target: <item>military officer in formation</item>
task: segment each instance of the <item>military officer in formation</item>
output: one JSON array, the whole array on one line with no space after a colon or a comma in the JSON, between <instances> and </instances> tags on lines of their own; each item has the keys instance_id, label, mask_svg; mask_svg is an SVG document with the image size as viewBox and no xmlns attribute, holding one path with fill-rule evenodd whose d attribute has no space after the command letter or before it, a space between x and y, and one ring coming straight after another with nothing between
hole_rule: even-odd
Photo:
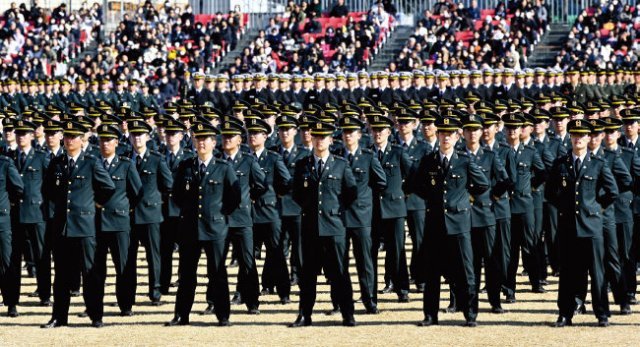
<instances>
[{"instance_id":1,"label":"military officer in formation","mask_svg":"<svg viewBox=\"0 0 640 347\"><path fill-rule=\"evenodd\" d=\"M136 253L141 243L145 248L149 267L149 300L157 306L173 285L179 288L174 320L168 325L188 324L193 301L197 258L203 248L207 254L209 278L205 314L215 314L221 326L229 324L229 304L245 304L248 313L259 314L260 295L278 294L282 305L291 302L292 286L300 285L302 296L297 326L310 325L318 273L323 270L331 283L334 312L341 311L344 325L354 325L351 282L345 278L351 242L365 313L376 314L385 306L378 296L392 294L401 302L408 302L410 290L425 293L424 326L438 323L437 302L432 291L443 276L450 285L453 299L448 311L463 311L467 326L476 326L481 265L485 265L485 283L492 313L504 313L503 305L513 303L521 289L515 287L520 251L531 291L544 294L549 272L553 276L584 268L570 257L583 251L565 247L564 240L603 239L603 264L588 269L603 274L603 282L611 287L622 314L630 314L635 301L640 222L640 200L637 188L640 113L636 108L640 72L633 70L486 69L470 71L463 70L296 75L261 74L217 75L196 74L178 102L154 103L144 91L146 82L126 79L2 81L0 101L3 135L0 153L10 158L20 183L9 189L11 225L2 229L5 237L14 235L12 246L1 250L7 260L2 291L11 318L18 315L21 258L26 257L37 278L37 295L42 305L51 305L51 248L58 249L56 278L51 327L66 325L69 296L82 285L87 315L96 327L101 326L107 251L116 264L116 295L122 316L133 316L137 279ZM554 163L572 153L574 145L568 124L585 118L602 120L591 138L596 141L587 146L587 163L603 161L612 172L617 193L611 204L601 204L602 227L592 223L588 234L567 235L567 193L562 178L553 178ZM560 313L565 323L586 310L585 276L563 285ZM232 248L240 266L237 293L230 302L224 258ZM609 315L608 301L592 298L599 319ZM461 247L441 256L451 260L444 267L433 254L454 243ZM378 291L378 258L384 256L385 289ZM266 247L265 268L259 278L256 263L264 243ZM407 229L413 246L409 261L405 254ZM85 209L76 202L92 200L96 209ZM52 182L40 198L37 186L43 182ZM583 175L576 183L587 189L590 181ZM178 249L181 266L174 268L172 261ZM91 218L94 228L80 228ZM79 259L80 250L90 258Z\"/></svg>"}]
</instances>

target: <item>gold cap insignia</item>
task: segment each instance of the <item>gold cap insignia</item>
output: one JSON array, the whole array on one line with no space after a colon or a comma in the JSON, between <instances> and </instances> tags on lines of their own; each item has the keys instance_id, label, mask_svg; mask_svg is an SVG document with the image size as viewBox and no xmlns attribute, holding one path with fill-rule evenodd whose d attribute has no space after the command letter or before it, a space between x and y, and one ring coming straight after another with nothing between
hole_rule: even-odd
<instances>
[{"instance_id":1,"label":"gold cap insignia","mask_svg":"<svg viewBox=\"0 0 640 347\"><path fill-rule=\"evenodd\" d=\"M576 124L575 122L576 126L579 126L577 127L581 126L581 120L576 120Z\"/></svg>"},{"instance_id":2,"label":"gold cap insignia","mask_svg":"<svg viewBox=\"0 0 640 347\"><path fill-rule=\"evenodd\" d=\"M446 118L444 120L444 124L447 125L448 125L450 121L448 120L450 119Z\"/></svg>"},{"instance_id":3,"label":"gold cap insignia","mask_svg":"<svg viewBox=\"0 0 640 347\"><path fill-rule=\"evenodd\" d=\"M202 124L199 124L198 126L198 130L203 130L203 128L204 128Z\"/></svg>"}]
</instances>

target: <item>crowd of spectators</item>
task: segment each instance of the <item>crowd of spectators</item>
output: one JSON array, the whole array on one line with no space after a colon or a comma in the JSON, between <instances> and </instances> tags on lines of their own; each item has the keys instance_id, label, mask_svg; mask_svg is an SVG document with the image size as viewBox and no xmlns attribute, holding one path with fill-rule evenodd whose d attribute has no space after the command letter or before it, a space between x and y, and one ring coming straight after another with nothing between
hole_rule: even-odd
<instances>
[{"instance_id":1,"label":"crowd of spectators","mask_svg":"<svg viewBox=\"0 0 640 347\"><path fill-rule=\"evenodd\" d=\"M527 58L548 28L549 14L547 0L532 0L509 1L499 1L494 9L480 9L476 0L467 7L462 3L456 3L450 0L440 0L431 9L427 9L417 23L414 32L395 60L390 63L389 71L409 71L427 66L436 69L477 69L484 65L519 69L527 67Z\"/></svg>"},{"instance_id":2,"label":"crowd of spectators","mask_svg":"<svg viewBox=\"0 0 640 347\"><path fill-rule=\"evenodd\" d=\"M318 0L300 2L290 1L283 14L270 18L264 29L259 31L257 38L248 46L229 68L231 73L264 72L300 73L357 71L366 67L368 56L374 52L386 34L392 29L393 15L395 9L389 0L376 2L368 12L356 13L351 12L343 0L338 0L334 6L325 12Z\"/></svg>"},{"instance_id":3,"label":"crowd of spectators","mask_svg":"<svg viewBox=\"0 0 640 347\"><path fill-rule=\"evenodd\" d=\"M227 14L217 13L204 23L197 21L189 5L183 7L173 6L171 1L167 1L161 6L155 6L148 0L131 13L125 12L115 30L104 38L100 36L103 15L101 6L97 2L90 6L85 1L80 8L68 11L64 3L53 10L47 10L40 7L36 1L30 8L23 4L19 6L13 4L3 15L0 26L0 54L2 61L0 68L0 78L10 78L22 80L50 77L59 77L74 81L78 78L89 80L102 80L133 79L141 81L150 86L152 92L158 94L160 101L171 98L184 89L186 74L198 71L210 72L225 50L236 48L241 27L242 14L234 11ZM96 54L87 54L83 51L93 40Z\"/></svg>"},{"instance_id":4,"label":"crowd of spectators","mask_svg":"<svg viewBox=\"0 0 640 347\"><path fill-rule=\"evenodd\" d=\"M50 74L64 74L67 69L67 63L79 55L91 40L93 40L101 25L102 9L98 3L89 6L85 1L79 8L69 11L64 3L53 9L45 9L35 0L29 8L24 4L11 3L0 19L0 76L19 79L40 78Z\"/></svg>"},{"instance_id":5,"label":"crowd of spectators","mask_svg":"<svg viewBox=\"0 0 640 347\"><path fill-rule=\"evenodd\" d=\"M594 5L583 10L576 20L569 33L567 41L563 48L556 58L556 67L565 68L570 66L607 69L614 69L620 67L631 67L637 62L640 51L640 14L637 7L618 0L599 1Z\"/></svg>"}]
</instances>

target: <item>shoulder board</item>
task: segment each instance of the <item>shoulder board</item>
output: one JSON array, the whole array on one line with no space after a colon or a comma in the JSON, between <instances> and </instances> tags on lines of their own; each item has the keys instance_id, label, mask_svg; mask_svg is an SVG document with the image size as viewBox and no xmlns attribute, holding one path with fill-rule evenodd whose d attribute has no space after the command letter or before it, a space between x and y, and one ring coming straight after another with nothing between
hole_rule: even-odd
<instances>
[{"instance_id":1,"label":"shoulder board","mask_svg":"<svg viewBox=\"0 0 640 347\"><path fill-rule=\"evenodd\" d=\"M503 142L498 142L499 147L502 148L512 148L509 145Z\"/></svg>"},{"instance_id":2,"label":"shoulder board","mask_svg":"<svg viewBox=\"0 0 640 347\"><path fill-rule=\"evenodd\" d=\"M529 145L524 145L523 148L526 149L534 151L537 151L535 147L531 144L527 144Z\"/></svg>"},{"instance_id":3,"label":"shoulder board","mask_svg":"<svg viewBox=\"0 0 640 347\"><path fill-rule=\"evenodd\" d=\"M467 152L458 150L456 152L458 155L459 156L467 158L469 158L469 156Z\"/></svg>"},{"instance_id":4,"label":"shoulder board","mask_svg":"<svg viewBox=\"0 0 640 347\"><path fill-rule=\"evenodd\" d=\"M96 160L98 159L93 155L91 153L85 152L84 156L86 160L87 159Z\"/></svg>"},{"instance_id":5,"label":"shoulder board","mask_svg":"<svg viewBox=\"0 0 640 347\"><path fill-rule=\"evenodd\" d=\"M12 159L4 155L0 155L0 161L12 162Z\"/></svg>"},{"instance_id":6,"label":"shoulder board","mask_svg":"<svg viewBox=\"0 0 640 347\"><path fill-rule=\"evenodd\" d=\"M127 162L131 162L131 159L128 157L124 156L120 156L118 157L120 161Z\"/></svg>"},{"instance_id":7,"label":"shoulder board","mask_svg":"<svg viewBox=\"0 0 640 347\"><path fill-rule=\"evenodd\" d=\"M615 155L619 154L617 152L606 148L604 148L604 152L606 153L610 153Z\"/></svg>"},{"instance_id":8,"label":"shoulder board","mask_svg":"<svg viewBox=\"0 0 640 347\"><path fill-rule=\"evenodd\" d=\"M274 156L281 157L280 153L277 152L272 150L267 150L267 153Z\"/></svg>"},{"instance_id":9,"label":"shoulder board","mask_svg":"<svg viewBox=\"0 0 640 347\"><path fill-rule=\"evenodd\" d=\"M599 162L605 163L605 159L603 158L598 157L594 156L591 156L591 159L594 160L601 161Z\"/></svg>"},{"instance_id":10,"label":"shoulder board","mask_svg":"<svg viewBox=\"0 0 640 347\"><path fill-rule=\"evenodd\" d=\"M335 155L333 156L335 160L346 162L346 159L343 157L341 156L337 156Z\"/></svg>"},{"instance_id":11,"label":"shoulder board","mask_svg":"<svg viewBox=\"0 0 640 347\"><path fill-rule=\"evenodd\" d=\"M222 164L229 165L229 163L225 160L215 157L213 157L212 160L214 160L216 164ZM196 159L197 161L197 158Z\"/></svg>"},{"instance_id":12,"label":"shoulder board","mask_svg":"<svg viewBox=\"0 0 640 347\"><path fill-rule=\"evenodd\" d=\"M149 154L152 155L159 157L162 157L162 155L158 152L154 150L149 150Z\"/></svg>"},{"instance_id":13,"label":"shoulder board","mask_svg":"<svg viewBox=\"0 0 640 347\"><path fill-rule=\"evenodd\" d=\"M391 144L392 149L401 149L402 151L403 147L400 145L396 144Z\"/></svg>"},{"instance_id":14,"label":"shoulder board","mask_svg":"<svg viewBox=\"0 0 640 347\"><path fill-rule=\"evenodd\" d=\"M635 154L635 151L627 147L620 147L623 153L624 152Z\"/></svg>"},{"instance_id":15,"label":"shoulder board","mask_svg":"<svg viewBox=\"0 0 640 347\"><path fill-rule=\"evenodd\" d=\"M38 154L46 155L46 152L43 150L39 149L35 149L34 152L35 153L40 153Z\"/></svg>"},{"instance_id":16,"label":"shoulder board","mask_svg":"<svg viewBox=\"0 0 640 347\"><path fill-rule=\"evenodd\" d=\"M374 153L373 150L372 150L368 148L362 148L361 150L363 153L372 154Z\"/></svg>"}]
</instances>

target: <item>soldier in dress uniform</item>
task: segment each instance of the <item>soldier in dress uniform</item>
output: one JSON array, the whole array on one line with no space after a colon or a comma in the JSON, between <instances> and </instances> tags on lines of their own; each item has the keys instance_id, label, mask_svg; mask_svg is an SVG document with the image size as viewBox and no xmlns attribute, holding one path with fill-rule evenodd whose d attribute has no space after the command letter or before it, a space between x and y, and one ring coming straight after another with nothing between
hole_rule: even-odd
<instances>
[{"instance_id":1,"label":"soldier in dress uniform","mask_svg":"<svg viewBox=\"0 0 640 347\"><path fill-rule=\"evenodd\" d=\"M258 276L254 253L252 224L253 225L251 201L259 199L267 190L265 179L265 174L261 169L255 157L241 151L242 135L245 131L241 122L226 121L222 124L221 132L223 136L222 151L217 157L230 163L236 173L242 194L240 206L228 217L229 231L227 244L232 244L238 258L239 270L236 292L231 304L238 304L245 303L249 314L259 314L259 287ZM209 287L207 291L209 306L213 305L213 288Z\"/></svg>"},{"instance_id":2,"label":"soldier in dress uniform","mask_svg":"<svg viewBox=\"0 0 640 347\"><path fill-rule=\"evenodd\" d=\"M550 171L546 189L547 198L558 207L559 223L559 240L562 254L558 302L560 313L554 326L559 327L571 325L574 313L576 295L584 290L583 286L588 282L584 279L587 275L591 275L591 291L594 313L600 326L608 326L608 301L606 285L604 278L604 250L602 210L612 204L618 195L618 191L615 180L605 161L588 153L589 136L593 129L586 120L573 120L568 125L572 143L572 152L557 159Z\"/></svg>"},{"instance_id":3,"label":"soldier in dress uniform","mask_svg":"<svg viewBox=\"0 0 640 347\"><path fill-rule=\"evenodd\" d=\"M173 265L173 255L178 237L179 230L181 229L180 210L179 204L171 192L165 192L163 195L163 221L160 225L160 291L162 295L168 295L174 268ZM165 130L166 146L164 152L160 152L165 158L168 168L171 172L172 178L176 178L177 171L181 162L188 159L192 158L194 155L191 149L185 148L181 144L186 128L183 124L170 117L162 123Z\"/></svg>"},{"instance_id":4,"label":"soldier in dress uniform","mask_svg":"<svg viewBox=\"0 0 640 347\"><path fill-rule=\"evenodd\" d=\"M133 152L130 158L134 164L141 178L143 195L133 209L131 240L125 272L126 288L123 293L127 301L123 306L128 312L136 302L135 298L137 285L137 259L138 249L141 243L145 248L146 258L149 270L148 296L154 306L161 305L160 278L161 271L160 240L160 224L163 220L162 209L162 194L166 194L171 191L173 179L166 162L161 154L148 148L147 144L151 127L142 120L133 120L128 125L128 129L131 135L131 142L133 146Z\"/></svg>"},{"instance_id":5,"label":"soldier in dress uniform","mask_svg":"<svg viewBox=\"0 0 640 347\"><path fill-rule=\"evenodd\" d=\"M343 158L331 154L329 150L335 125L319 122L312 126L313 142L313 154L297 161L293 181L293 198L302 208L302 263L299 316L289 327L300 327L312 325L312 313L316 298L317 278L320 268L324 267L326 273L335 289L336 298L341 310L344 326L355 326L352 286L348 272L346 232L343 220L344 213L357 198L357 183L347 161Z\"/></svg>"},{"instance_id":6,"label":"soldier in dress uniform","mask_svg":"<svg viewBox=\"0 0 640 347\"><path fill-rule=\"evenodd\" d=\"M129 212L132 206L135 206L142 193L142 184L138 173L130 159L126 157L118 156L116 152L118 141L121 135L120 130L116 127L109 125L103 125L98 128L100 140L101 163L113 181L115 188L114 194L98 209L96 218L97 232L97 247L95 259L95 265L100 281L97 294L98 303L97 305L98 311L93 319L96 327L100 327L102 322L104 301L104 290L107 273L107 253L111 254L116 274L116 298L121 311L121 315L128 316L131 311L126 306L126 298L123 298L124 290L124 271L127 260L130 242L130 235L131 225Z\"/></svg>"},{"instance_id":7,"label":"soldier in dress uniform","mask_svg":"<svg viewBox=\"0 0 640 347\"><path fill-rule=\"evenodd\" d=\"M300 207L292 198L291 191L287 193L279 196L278 203L278 208L281 220L281 225L283 237L282 244L285 254L288 254L289 243L291 245L290 259L291 277L291 286L299 284L299 275L301 263L301 211ZM297 133L298 122L295 117L288 115L282 115L276 119L280 144L271 149L282 156L284 164L288 170L293 177L296 161L307 156L311 153L306 149L296 145L295 140Z\"/></svg>"},{"instance_id":8,"label":"soldier in dress uniform","mask_svg":"<svg viewBox=\"0 0 640 347\"><path fill-rule=\"evenodd\" d=\"M439 150L429 153L422 158L410 181L412 190L429 203L425 219L429 221L429 226L425 230L425 241L423 251L424 266L423 270L426 282L424 294L424 319L418 326L430 326L438 323L441 278L444 274L453 281L459 307L465 316L466 326L475 328L477 315L477 293L473 265L473 254L470 234L471 230L471 194L481 194L489 188L490 184L480 167L476 165L466 153L456 151L454 147L458 139L458 134L461 124L457 119L447 117L436 120L438 130Z\"/></svg>"},{"instance_id":9,"label":"soldier in dress uniform","mask_svg":"<svg viewBox=\"0 0 640 347\"><path fill-rule=\"evenodd\" d=\"M16 307L20 301L22 257L25 252L30 252L36 271L37 287L36 291L40 299L41 306L50 306L51 280L43 277L46 275L50 276L50 272L45 268L51 265L45 263L51 259L44 255L45 248L51 245L45 245L46 239L45 235L44 210L46 206L42 194L42 188L44 177L49 161L45 153L32 147L33 134L36 127L34 123L20 119L14 122L14 130L16 134L18 147L14 154L13 160L22 180L24 188L22 198L16 202L11 210L13 227L11 261L8 282L10 286L2 291L5 295L4 302L8 307L8 317L18 317L18 312Z\"/></svg>"},{"instance_id":10,"label":"soldier in dress uniform","mask_svg":"<svg viewBox=\"0 0 640 347\"><path fill-rule=\"evenodd\" d=\"M197 282L197 266L203 249L207 257L207 276L213 283L213 294L215 310L219 326L229 326L230 304L228 280L225 263L228 232L228 218L241 204L241 189L233 168L227 161L215 158L213 154L219 130L207 123L196 123L193 128L196 144L197 156L180 162L172 192L176 202L180 205L183 227L183 231L178 235L180 248L180 282L177 293L174 318L166 326L186 325L190 323L189 315L193 304Z\"/></svg>"},{"instance_id":11,"label":"soldier in dress uniform","mask_svg":"<svg viewBox=\"0 0 640 347\"><path fill-rule=\"evenodd\" d=\"M82 151L82 137L88 130L80 123L66 121L64 125L64 138L66 154L56 157L50 162L45 175L43 197L53 212L51 216L51 224L54 241L53 251L55 263L54 300L52 319L41 328L54 328L67 325L72 283L76 274L76 263L80 263L84 286L83 293L88 316L92 319L92 325L97 327L102 325L99 315L99 294L100 279L95 264L96 238L95 212L96 206L104 204L113 194L115 190L114 184L98 158Z\"/></svg>"}]
</instances>

